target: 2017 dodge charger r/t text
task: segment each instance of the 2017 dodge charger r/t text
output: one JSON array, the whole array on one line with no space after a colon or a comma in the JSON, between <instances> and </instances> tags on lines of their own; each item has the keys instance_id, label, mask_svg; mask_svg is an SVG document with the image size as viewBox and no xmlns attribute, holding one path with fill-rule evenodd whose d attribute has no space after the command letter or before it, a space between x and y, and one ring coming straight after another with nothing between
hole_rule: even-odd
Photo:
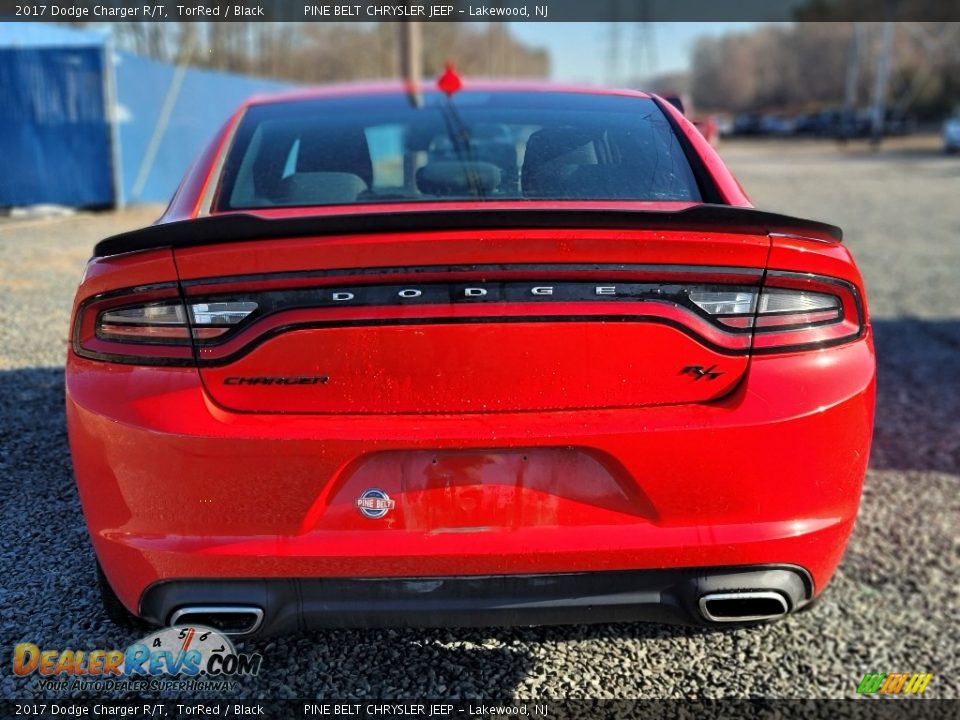
<instances>
[{"instance_id":1,"label":"2017 dodge charger r/t text","mask_svg":"<svg viewBox=\"0 0 960 720\"><path fill-rule=\"evenodd\" d=\"M157 224L99 242L76 295L66 379L69 434L79 493L98 561L103 600L113 619L208 625L231 634L282 633L329 626L496 625L642 620L712 625L773 619L804 607L823 591L842 556L857 513L872 433L875 361L861 278L836 226L756 210L709 144L669 102L638 92L538 85L447 82L416 95L401 85L351 85L253 99L237 112L199 157Z\"/></svg>"}]
</instances>

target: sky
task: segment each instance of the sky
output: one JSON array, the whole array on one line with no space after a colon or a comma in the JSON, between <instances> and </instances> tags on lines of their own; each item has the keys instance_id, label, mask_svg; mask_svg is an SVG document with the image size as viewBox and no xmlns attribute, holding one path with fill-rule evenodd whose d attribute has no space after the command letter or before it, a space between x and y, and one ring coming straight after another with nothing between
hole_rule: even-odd
<instances>
[{"instance_id":1,"label":"sky","mask_svg":"<svg viewBox=\"0 0 960 720\"><path fill-rule=\"evenodd\" d=\"M547 48L551 56L551 75L554 80L576 82L609 83L626 82L633 79L642 79L661 74L688 70L697 38L706 35L717 36L732 32L747 30L756 26L755 22L708 23L702 22L676 23L618 23L620 62L615 71L611 73L609 45L612 23L522 23L510 23L512 33L520 39L534 46Z\"/></svg>"}]
</instances>

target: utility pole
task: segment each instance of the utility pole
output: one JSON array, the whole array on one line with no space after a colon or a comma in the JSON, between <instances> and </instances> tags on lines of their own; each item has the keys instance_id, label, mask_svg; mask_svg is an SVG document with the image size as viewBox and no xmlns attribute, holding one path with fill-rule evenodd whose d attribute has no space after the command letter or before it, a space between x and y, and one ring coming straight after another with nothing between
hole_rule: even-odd
<instances>
[{"instance_id":1,"label":"utility pole","mask_svg":"<svg viewBox=\"0 0 960 720\"><path fill-rule=\"evenodd\" d=\"M858 103L859 85L860 81L863 26L861 22L853 22L850 49L847 67L845 90L845 109L849 112L855 111Z\"/></svg>"},{"instance_id":2,"label":"utility pole","mask_svg":"<svg viewBox=\"0 0 960 720\"><path fill-rule=\"evenodd\" d=\"M400 22L398 46L400 54L400 63L401 73L411 105L419 108L422 104L422 96L420 88L420 83L422 75L422 50L421 29L420 22Z\"/></svg>"},{"instance_id":3,"label":"utility pole","mask_svg":"<svg viewBox=\"0 0 960 720\"><path fill-rule=\"evenodd\" d=\"M420 108L424 105L420 86L422 74L422 52L421 27L419 22L400 22L398 45L400 57L399 65L409 101L414 108ZM416 159L415 154L411 152L404 152L403 159L403 170L404 184L408 190L415 190L415 181Z\"/></svg>"},{"instance_id":4,"label":"utility pole","mask_svg":"<svg viewBox=\"0 0 960 720\"><path fill-rule=\"evenodd\" d=\"M607 83L611 85L618 85L620 81L620 24L615 20L608 24L608 45L607 68ZM616 6L614 6L614 18L618 14Z\"/></svg>"},{"instance_id":5,"label":"utility pole","mask_svg":"<svg viewBox=\"0 0 960 720\"><path fill-rule=\"evenodd\" d=\"M881 45L877 60L872 99L871 136L871 145L878 146L882 140L892 52L895 22L887 21L882 23L881 34Z\"/></svg>"},{"instance_id":6,"label":"utility pole","mask_svg":"<svg viewBox=\"0 0 960 720\"><path fill-rule=\"evenodd\" d=\"M650 21L650 8L648 0L640 0L640 11L641 21L633 25L634 29L633 45L631 49L631 66L629 79L633 81L641 81L645 84L656 75L659 69L656 35L656 24Z\"/></svg>"},{"instance_id":7,"label":"utility pole","mask_svg":"<svg viewBox=\"0 0 960 720\"><path fill-rule=\"evenodd\" d=\"M645 84L658 73L658 60L655 30L655 23L644 21L632 24L634 31L630 51L630 73L627 79L632 82L640 81Z\"/></svg>"}]
</instances>

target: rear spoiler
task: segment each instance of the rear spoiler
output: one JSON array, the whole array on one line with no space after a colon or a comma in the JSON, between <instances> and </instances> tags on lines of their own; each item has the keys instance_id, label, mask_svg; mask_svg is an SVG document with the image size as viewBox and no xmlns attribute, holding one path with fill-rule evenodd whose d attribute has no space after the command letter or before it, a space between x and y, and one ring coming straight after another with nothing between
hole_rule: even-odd
<instances>
[{"instance_id":1,"label":"rear spoiler","mask_svg":"<svg viewBox=\"0 0 960 720\"><path fill-rule=\"evenodd\" d=\"M177 248L242 241L395 232L485 229L568 229L661 230L758 234L783 234L830 242L842 242L842 230L830 224L747 208L709 204L701 204L677 211L575 209L461 209L301 217L270 219L251 214L236 213L158 224L104 239L94 247L94 256L99 257L166 247Z\"/></svg>"}]
</instances>

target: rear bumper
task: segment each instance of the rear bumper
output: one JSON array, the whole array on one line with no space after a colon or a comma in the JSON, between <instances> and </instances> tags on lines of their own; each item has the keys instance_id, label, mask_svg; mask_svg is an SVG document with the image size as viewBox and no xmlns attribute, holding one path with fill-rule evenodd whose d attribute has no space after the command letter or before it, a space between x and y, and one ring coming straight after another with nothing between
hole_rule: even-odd
<instances>
[{"instance_id":1,"label":"rear bumper","mask_svg":"<svg viewBox=\"0 0 960 720\"><path fill-rule=\"evenodd\" d=\"M144 594L141 610L143 617L163 626L180 616L187 623L204 624L206 610L233 608L255 611L258 619L249 626L236 626L232 634L247 635L285 634L322 628L441 627L480 627L648 621L674 624L705 625L716 624L705 617L699 600L714 594L764 591L782 597L786 613L808 604L813 595L812 580L803 569L787 566L759 566L755 567L680 569L525 575L425 578L323 578L236 580L178 580L154 584Z\"/></svg>"},{"instance_id":2,"label":"rear bumper","mask_svg":"<svg viewBox=\"0 0 960 720\"><path fill-rule=\"evenodd\" d=\"M562 575L603 572L787 564L806 569L820 593L839 563L856 516L872 431L874 361L869 336L848 345L815 352L753 358L744 382L728 397L712 403L597 411L408 416L310 416L249 415L227 412L208 401L195 369L121 367L69 357L67 376L67 414L78 489L95 549L109 581L125 605L134 612L149 613L147 590L174 581L268 580L346 578L424 578ZM563 491L524 496L526 509L538 497L536 522L431 527L370 522L352 507L362 469L390 454L434 453L454 466L458 453L518 456L527 452L586 457L591 473L608 483L592 497L581 491L591 484L575 473L560 479ZM469 518L466 504L457 513Z\"/></svg>"}]
</instances>

